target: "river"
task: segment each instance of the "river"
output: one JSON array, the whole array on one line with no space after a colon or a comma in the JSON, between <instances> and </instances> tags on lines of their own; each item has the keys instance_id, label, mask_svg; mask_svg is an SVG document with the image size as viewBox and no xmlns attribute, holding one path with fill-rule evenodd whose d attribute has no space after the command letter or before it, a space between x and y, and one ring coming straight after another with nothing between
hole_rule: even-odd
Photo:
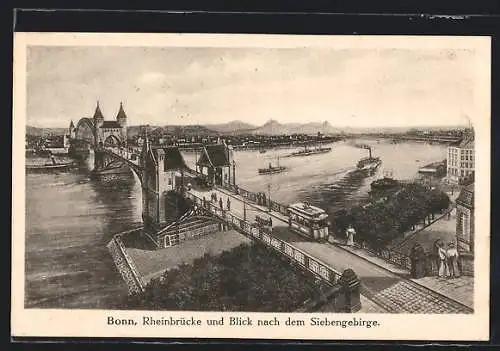
<instances>
[{"instance_id":1,"label":"river","mask_svg":"<svg viewBox=\"0 0 500 351\"><path fill-rule=\"evenodd\" d=\"M91 180L89 176L93 159L88 159L80 169L61 174L26 174L26 252L25 259L26 307L45 308L112 308L117 297L127 292L125 287L105 246L114 234L141 224L141 189L138 179L131 177L129 182L110 186ZM343 142L332 143L332 152L306 157L285 157L292 149L268 150L265 154L254 151L234 151L237 184L248 190L270 192L272 199L284 203L306 201L326 209L330 213L353 205L367 197L370 182L387 172L391 172L396 179L410 179L416 176L418 168L428 163L443 160L446 156L446 146L411 142L394 144L383 141L365 141L373 145L373 155L381 157L383 164L375 175L368 178L354 177L349 173L359 159L367 155L367 150L359 149ZM276 175L258 175L256 170L278 162L278 156L280 165L287 167L287 171ZM185 153L187 164L193 164L196 156L192 153Z\"/></svg>"}]
</instances>

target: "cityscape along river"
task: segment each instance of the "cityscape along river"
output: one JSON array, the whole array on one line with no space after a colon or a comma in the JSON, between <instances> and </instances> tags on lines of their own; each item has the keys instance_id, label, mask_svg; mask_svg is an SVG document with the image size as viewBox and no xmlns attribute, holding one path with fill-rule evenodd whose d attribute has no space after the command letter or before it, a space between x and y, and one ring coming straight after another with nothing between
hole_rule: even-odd
<instances>
[{"instance_id":1,"label":"cityscape along river","mask_svg":"<svg viewBox=\"0 0 500 351\"><path fill-rule=\"evenodd\" d=\"M27 174L26 185L26 307L68 308L113 308L117 296L126 293L126 288L116 269L105 245L114 234L141 225L141 189L138 180L132 177L128 183L109 185L90 180L90 171L94 160L90 159L81 168L67 173L51 174ZM339 209L352 206L367 197L370 182L388 171L397 179L410 179L416 176L418 168L428 163L443 160L446 154L446 146L412 142L395 144L384 141L369 141L373 147L373 155L381 157L383 163L375 175L367 178L361 178L350 175L349 170L354 169L358 160L367 155L367 151L343 142L332 143L332 152L305 157L285 157L292 149L268 150L265 154L254 151L234 151L237 184L248 190L268 192L269 185L272 199L287 204L297 201L308 201L333 213ZM276 162L279 155L279 164L288 167L286 172L270 175L259 175L257 169ZM186 160L191 167L196 157L194 153L185 153Z\"/></svg>"}]
</instances>

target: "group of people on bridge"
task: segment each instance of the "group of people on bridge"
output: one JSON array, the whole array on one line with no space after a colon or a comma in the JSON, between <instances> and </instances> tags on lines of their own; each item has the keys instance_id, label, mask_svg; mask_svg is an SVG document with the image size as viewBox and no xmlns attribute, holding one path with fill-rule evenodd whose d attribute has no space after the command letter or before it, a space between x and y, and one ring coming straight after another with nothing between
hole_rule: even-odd
<instances>
[{"instance_id":1,"label":"group of people on bridge","mask_svg":"<svg viewBox=\"0 0 500 351\"><path fill-rule=\"evenodd\" d=\"M222 197L223 196L220 196L218 197L216 192L212 192L211 195L211 203L217 204L218 202L220 210L224 210L224 203ZM226 205L225 209L228 211L232 210L231 209L231 202L229 196L228 196L226 201ZM204 196L203 199L203 203L205 207L207 204L206 198Z\"/></svg>"}]
</instances>

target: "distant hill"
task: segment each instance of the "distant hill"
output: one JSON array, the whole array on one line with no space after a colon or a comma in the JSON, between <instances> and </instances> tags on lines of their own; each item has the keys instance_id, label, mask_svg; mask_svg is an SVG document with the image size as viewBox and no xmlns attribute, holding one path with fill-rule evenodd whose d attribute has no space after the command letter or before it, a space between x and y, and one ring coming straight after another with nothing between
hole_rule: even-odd
<instances>
[{"instance_id":1,"label":"distant hill","mask_svg":"<svg viewBox=\"0 0 500 351\"><path fill-rule=\"evenodd\" d=\"M254 130L257 126L241 121L237 120L222 124L208 124L204 126L213 131L226 134L236 134L243 133Z\"/></svg>"},{"instance_id":2,"label":"distant hill","mask_svg":"<svg viewBox=\"0 0 500 351\"><path fill-rule=\"evenodd\" d=\"M52 134L53 135L64 135L68 130L68 128L43 128L30 126L26 126L26 135L39 136L44 136Z\"/></svg>"},{"instance_id":3,"label":"distant hill","mask_svg":"<svg viewBox=\"0 0 500 351\"><path fill-rule=\"evenodd\" d=\"M293 134L316 134L319 132L323 134L337 134L343 131L339 128L335 128L328 122L311 122L303 124L297 123L286 123L282 124L274 120L270 120L260 127L253 130L252 134L261 135L270 135Z\"/></svg>"},{"instance_id":4,"label":"distant hill","mask_svg":"<svg viewBox=\"0 0 500 351\"><path fill-rule=\"evenodd\" d=\"M199 125L170 125L162 127L166 133L170 133L175 134L177 133L181 135L191 136L200 135L207 135L216 136L220 134L216 131L207 128L207 127Z\"/></svg>"}]
</instances>

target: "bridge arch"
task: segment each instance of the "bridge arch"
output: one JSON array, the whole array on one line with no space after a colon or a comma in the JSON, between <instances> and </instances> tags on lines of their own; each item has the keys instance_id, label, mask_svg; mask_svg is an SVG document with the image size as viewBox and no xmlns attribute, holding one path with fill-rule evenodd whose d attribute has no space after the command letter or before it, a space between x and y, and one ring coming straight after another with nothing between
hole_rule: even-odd
<instances>
[{"instance_id":1,"label":"bridge arch","mask_svg":"<svg viewBox=\"0 0 500 351\"><path fill-rule=\"evenodd\" d=\"M96 136L96 130L93 121L89 118L81 118L78 122L75 129L75 139L79 140L83 140L86 141L91 144L94 145Z\"/></svg>"},{"instance_id":2,"label":"bridge arch","mask_svg":"<svg viewBox=\"0 0 500 351\"><path fill-rule=\"evenodd\" d=\"M104 146L119 146L123 143L122 142L116 135L112 134L112 135L107 136L105 140L104 141Z\"/></svg>"}]
</instances>

